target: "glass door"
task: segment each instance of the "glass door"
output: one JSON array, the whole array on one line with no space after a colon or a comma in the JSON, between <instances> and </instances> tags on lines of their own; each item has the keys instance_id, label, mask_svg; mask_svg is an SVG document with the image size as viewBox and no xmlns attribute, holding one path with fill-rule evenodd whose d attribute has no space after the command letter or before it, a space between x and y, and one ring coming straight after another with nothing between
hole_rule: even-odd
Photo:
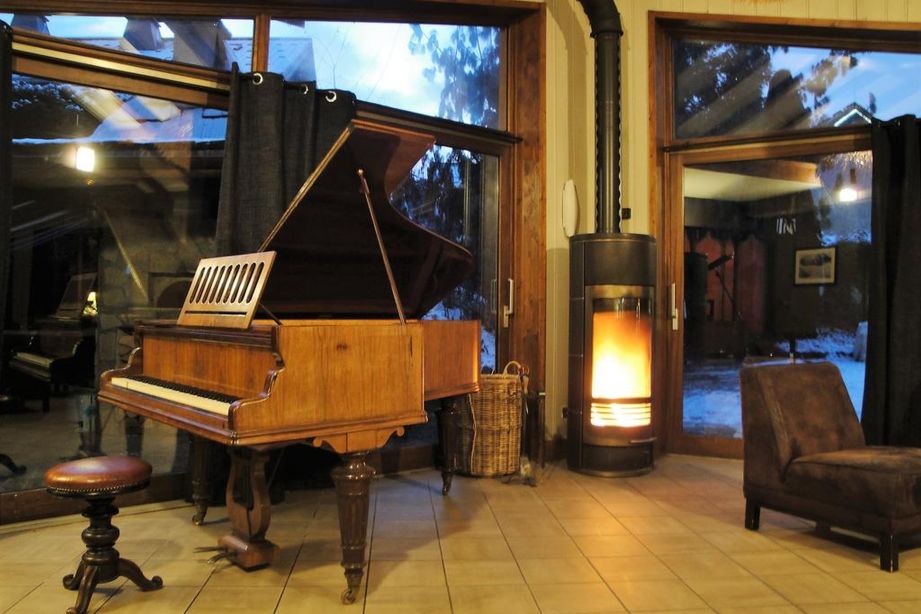
<instances>
[{"instance_id":1,"label":"glass door","mask_svg":"<svg viewBox=\"0 0 921 614\"><path fill-rule=\"evenodd\" d=\"M871 156L867 150L841 153L801 154L746 160L712 152L676 156L672 165L674 175L671 242L680 328L670 336L672 367L671 450L740 457L742 432L738 371L744 366L785 361L830 361L840 369L859 416L862 401L865 364L868 266L870 237Z\"/></svg>"}]
</instances>

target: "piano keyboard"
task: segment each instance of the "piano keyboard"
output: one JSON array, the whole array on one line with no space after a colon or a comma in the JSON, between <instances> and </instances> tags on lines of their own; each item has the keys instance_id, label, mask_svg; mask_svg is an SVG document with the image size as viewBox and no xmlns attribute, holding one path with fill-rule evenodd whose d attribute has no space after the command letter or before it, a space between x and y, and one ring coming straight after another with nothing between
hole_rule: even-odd
<instances>
[{"instance_id":1,"label":"piano keyboard","mask_svg":"<svg viewBox=\"0 0 921 614\"><path fill-rule=\"evenodd\" d=\"M12 360L16 360L37 366L47 369L49 368L51 364L55 359L51 357L25 352L19 352L13 355Z\"/></svg>"},{"instance_id":2,"label":"piano keyboard","mask_svg":"<svg viewBox=\"0 0 921 614\"><path fill-rule=\"evenodd\" d=\"M239 399L233 396L166 381L146 376L131 376L129 377L113 377L110 381L111 385L132 391L137 392L225 416L229 414L230 405Z\"/></svg>"}]
</instances>

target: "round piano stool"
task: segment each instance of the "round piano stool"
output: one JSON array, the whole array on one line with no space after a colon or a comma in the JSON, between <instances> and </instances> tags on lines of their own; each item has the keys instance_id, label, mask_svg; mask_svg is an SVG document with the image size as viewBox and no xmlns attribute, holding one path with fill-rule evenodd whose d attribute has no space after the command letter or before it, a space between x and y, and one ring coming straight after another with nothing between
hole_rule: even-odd
<instances>
[{"instance_id":1,"label":"round piano stool","mask_svg":"<svg viewBox=\"0 0 921 614\"><path fill-rule=\"evenodd\" d=\"M142 591L155 590L163 586L161 578L157 576L147 579L136 564L120 557L114 545L121 532L110 522L119 509L112 503L117 495L142 490L149 484L152 469L149 463L139 458L127 456L99 456L61 463L50 468L44 476L48 493L58 496L84 499L89 505L82 515L89 519L89 527L83 530L82 538L87 547L75 573L64 576L63 584L66 589L79 591L75 606L67 610L67 614L86 614L94 588L99 584L125 577L135 583Z\"/></svg>"}]
</instances>

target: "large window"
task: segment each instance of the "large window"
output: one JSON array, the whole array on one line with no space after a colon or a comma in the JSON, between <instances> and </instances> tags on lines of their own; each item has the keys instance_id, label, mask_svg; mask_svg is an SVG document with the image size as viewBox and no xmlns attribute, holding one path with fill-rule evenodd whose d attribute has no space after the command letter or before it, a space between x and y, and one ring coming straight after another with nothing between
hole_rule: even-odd
<instances>
[{"instance_id":1,"label":"large window","mask_svg":"<svg viewBox=\"0 0 921 614\"><path fill-rule=\"evenodd\" d=\"M683 433L697 436L738 438L742 437L738 373L740 366L781 361L828 360L838 365L859 415L862 404L865 358L870 227L871 159L867 151L840 154L812 155L744 161L697 163L689 156L683 165L684 219L684 324Z\"/></svg>"},{"instance_id":2,"label":"large window","mask_svg":"<svg viewBox=\"0 0 921 614\"><path fill-rule=\"evenodd\" d=\"M99 372L124 365L133 346L132 325L137 318L176 318L199 258L212 256L226 112L82 85L15 75L13 81L12 207L11 244L2 246L11 265L3 346L6 354L13 357L3 370L3 389L14 401L0 416L0 449L29 470L2 482L1 490L40 487L43 471L59 458L125 453L143 455L161 473L185 471L187 456L175 430L151 421L145 422L94 400ZM42 356L55 359L49 385L28 368Z\"/></svg>"},{"instance_id":3,"label":"large window","mask_svg":"<svg viewBox=\"0 0 921 614\"><path fill-rule=\"evenodd\" d=\"M673 95L657 102L655 130L661 140L657 152L658 168L669 181L663 192L664 251L667 255L666 282L674 284L677 310L682 322L663 339L669 357L667 389L669 448L678 451L739 455L743 447L738 373L743 366L782 361L830 361L840 369L858 415L862 410L868 310L872 160L869 150L869 122L921 111L921 90L905 76L921 69L921 49L911 50L912 33L886 35L888 42L874 39L871 31L853 33L846 46L818 26L773 28L764 24L721 24L705 27L664 16L659 19L658 85Z\"/></svg>"},{"instance_id":4,"label":"large window","mask_svg":"<svg viewBox=\"0 0 921 614\"><path fill-rule=\"evenodd\" d=\"M337 88L353 91L359 99L423 114L491 128L500 128L498 107L501 57L500 28L472 26L434 25L424 24L272 20L269 53L269 69L295 81L315 81L320 88Z\"/></svg>"},{"instance_id":5,"label":"large window","mask_svg":"<svg viewBox=\"0 0 921 614\"><path fill-rule=\"evenodd\" d=\"M481 11L462 4L407 3L405 18L438 25L378 24L328 19L375 19L373 2L362 11L330 6L234 11L232 20L214 14L214 4L175 3L177 15L149 11L106 0L93 6L105 15L62 15L14 0L0 18L14 25L14 197L12 242L3 248L10 261L10 288L3 335L4 358L57 341L79 353L80 374L66 385L49 387L3 365L0 402L13 400L12 411L0 410L0 450L30 469L25 475L6 479L0 489L10 491L40 486L42 471L63 456L126 452L144 454L161 474L186 467L188 450L175 431L133 419L94 402L99 373L124 363L133 345L132 328L136 318L174 317L197 259L212 254L227 105L227 70L235 61L243 71L279 70L291 80L317 81L317 87L356 90L359 116L434 134L438 146L423 158L391 202L409 218L466 246L478 262L475 276L436 307L428 317L481 319L483 365L491 368L509 354L509 327L497 324L506 285L496 281L510 276L512 247L499 234L536 236L542 222L542 178L524 173L525 164L509 154L518 146L526 162L543 150L530 118L540 116L540 104L531 83L522 84L529 94L513 113L502 107L517 66L523 70L541 59L540 50L522 46L512 65L501 65L510 27L537 33L536 5L495 9L495 26L484 26ZM512 323L522 322L520 337L540 341L538 311L521 310ZM515 355L532 365L532 381L540 381L540 356ZM529 135L527 144L498 129L517 125ZM542 299L542 279L520 285ZM528 215L510 212L519 209L520 194L529 194ZM321 43L337 46L337 54L319 53ZM367 53L374 46L391 48L391 53ZM369 68L364 61L376 54L381 61Z\"/></svg>"},{"instance_id":6,"label":"large window","mask_svg":"<svg viewBox=\"0 0 921 614\"><path fill-rule=\"evenodd\" d=\"M454 148L436 147L422 158L393 198L396 206L410 219L467 248L476 256L476 268L473 275L463 282L428 313L428 318L449 320L470 319L479 320L481 324L481 365L483 369L496 370L497 327L495 297L498 260L498 175L499 161L497 157Z\"/></svg>"},{"instance_id":7,"label":"large window","mask_svg":"<svg viewBox=\"0 0 921 614\"><path fill-rule=\"evenodd\" d=\"M921 114L921 92L906 75L921 73L921 55L917 54L708 40L683 39L675 41L674 49L675 136L683 138L753 133L866 124L872 116L885 119L908 113Z\"/></svg>"}]
</instances>

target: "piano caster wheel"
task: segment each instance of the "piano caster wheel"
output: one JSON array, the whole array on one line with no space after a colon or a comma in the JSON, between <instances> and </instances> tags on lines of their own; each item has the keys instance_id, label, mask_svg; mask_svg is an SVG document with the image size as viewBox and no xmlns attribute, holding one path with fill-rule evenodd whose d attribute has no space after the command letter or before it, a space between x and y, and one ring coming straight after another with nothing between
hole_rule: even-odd
<instances>
[{"instance_id":1,"label":"piano caster wheel","mask_svg":"<svg viewBox=\"0 0 921 614\"><path fill-rule=\"evenodd\" d=\"M356 600L357 594L357 589L345 589L341 595L341 602L345 605L353 604Z\"/></svg>"},{"instance_id":2,"label":"piano caster wheel","mask_svg":"<svg viewBox=\"0 0 921 614\"><path fill-rule=\"evenodd\" d=\"M192 520L194 526L200 526L204 523L205 513L198 511L193 515Z\"/></svg>"}]
</instances>

